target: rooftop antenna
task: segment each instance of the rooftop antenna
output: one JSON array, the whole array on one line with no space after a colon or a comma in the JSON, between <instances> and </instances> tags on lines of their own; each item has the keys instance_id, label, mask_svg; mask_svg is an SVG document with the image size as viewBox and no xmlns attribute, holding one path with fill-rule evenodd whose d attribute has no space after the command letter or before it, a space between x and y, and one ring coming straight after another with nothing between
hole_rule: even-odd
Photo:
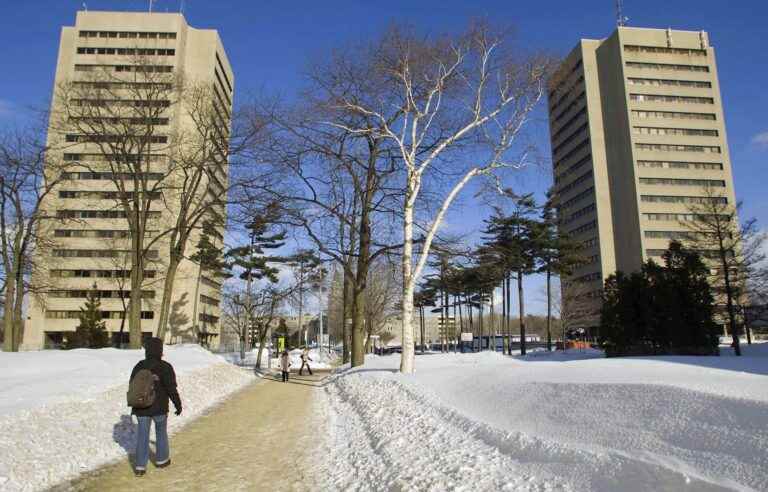
<instances>
[{"instance_id":1,"label":"rooftop antenna","mask_svg":"<svg viewBox=\"0 0 768 492\"><path fill-rule=\"evenodd\" d=\"M87 13L88 8L87 10L87 6L86 2L82 2L82 4L84 11L86 11Z\"/></svg>"},{"instance_id":2,"label":"rooftop antenna","mask_svg":"<svg viewBox=\"0 0 768 492\"><path fill-rule=\"evenodd\" d=\"M615 5L616 9L616 22L618 27L622 27L626 26L626 22L630 19L628 17L624 16L623 11L623 0L617 0Z\"/></svg>"},{"instance_id":3,"label":"rooftop antenna","mask_svg":"<svg viewBox=\"0 0 768 492\"><path fill-rule=\"evenodd\" d=\"M153 0L149 0L149 13L153 12L152 11L153 4Z\"/></svg>"}]
</instances>

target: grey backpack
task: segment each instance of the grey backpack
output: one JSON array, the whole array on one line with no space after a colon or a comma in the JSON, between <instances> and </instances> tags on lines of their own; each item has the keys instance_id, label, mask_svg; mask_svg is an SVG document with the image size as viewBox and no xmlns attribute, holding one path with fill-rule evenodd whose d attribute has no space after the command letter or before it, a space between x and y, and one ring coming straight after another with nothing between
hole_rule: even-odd
<instances>
[{"instance_id":1,"label":"grey backpack","mask_svg":"<svg viewBox=\"0 0 768 492\"><path fill-rule=\"evenodd\" d=\"M127 402L128 406L141 409L151 407L155 399L155 382L158 378L148 369L140 369L130 382L127 394Z\"/></svg>"}]
</instances>

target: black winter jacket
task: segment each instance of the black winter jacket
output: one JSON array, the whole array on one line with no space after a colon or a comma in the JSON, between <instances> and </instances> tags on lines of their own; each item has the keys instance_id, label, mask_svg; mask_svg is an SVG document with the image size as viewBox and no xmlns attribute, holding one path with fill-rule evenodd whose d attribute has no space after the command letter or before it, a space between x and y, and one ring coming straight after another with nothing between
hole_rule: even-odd
<instances>
[{"instance_id":1,"label":"black winter jacket","mask_svg":"<svg viewBox=\"0 0 768 492\"><path fill-rule=\"evenodd\" d=\"M138 371L142 369L148 369L159 379L155 381L155 399L153 405L147 408L132 408L132 414L139 416L155 416L168 414L169 410L169 399L173 402L176 410L182 410L182 404L178 393L175 373L171 364L162 360L162 341L157 338L152 338L147 341L145 348L145 360L140 361L134 368L129 379L132 380Z\"/></svg>"}]
</instances>

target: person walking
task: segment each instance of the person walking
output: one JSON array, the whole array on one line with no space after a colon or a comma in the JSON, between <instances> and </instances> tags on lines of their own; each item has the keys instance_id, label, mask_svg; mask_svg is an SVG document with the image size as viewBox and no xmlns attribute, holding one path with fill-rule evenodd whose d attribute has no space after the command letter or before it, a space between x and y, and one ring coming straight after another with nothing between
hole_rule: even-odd
<instances>
[{"instance_id":1,"label":"person walking","mask_svg":"<svg viewBox=\"0 0 768 492\"><path fill-rule=\"evenodd\" d=\"M128 402L132 409L131 413L137 417L138 425L134 471L136 476L143 476L146 472L147 463L149 458L149 443L150 425L154 421L156 436L156 453L155 466L160 469L171 465L167 425L167 420L169 409L169 399L174 403L175 415L179 416L182 412L182 403L177 388L176 376L171 364L162 360L163 352L163 341L158 338L149 338L145 345L145 359L136 364L131 374L129 382Z\"/></svg>"},{"instance_id":2,"label":"person walking","mask_svg":"<svg viewBox=\"0 0 768 492\"><path fill-rule=\"evenodd\" d=\"M282 382L287 382L289 379L289 370L291 365L290 361L290 357L288 351L284 350L281 354L280 361L280 365L282 373Z\"/></svg>"},{"instance_id":3,"label":"person walking","mask_svg":"<svg viewBox=\"0 0 768 492\"><path fill-rule=\"evenodd\" d=\"M303 370L306 365L306 367L309 373L309 376L313 374L310 367L308 362L313 360L309 357L309 349L305 347L302 352L301 354L301 358L302 364L299 373L299 375L303 375Z\"/></svg>"}]
</instances>

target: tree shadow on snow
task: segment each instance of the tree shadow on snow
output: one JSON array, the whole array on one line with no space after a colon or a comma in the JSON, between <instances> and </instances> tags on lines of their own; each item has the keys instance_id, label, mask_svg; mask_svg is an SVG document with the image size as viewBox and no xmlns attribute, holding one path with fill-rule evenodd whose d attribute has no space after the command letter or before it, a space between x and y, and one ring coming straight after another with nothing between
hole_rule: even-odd
<instances>
[{"instance_id":1,"label":"tree shadow on snow","mask_svg":"<svg viewBox=\"0 0 768 492\"><path fill-rule=\"evenodd\" d=\"M645 356L620 358L615 359L640 359L652 361L659 361L696 366L705 368L748 373L765 376L768 376L768 357L756 357L746 356L738 357L726 354L719 356Z\"/></svg>"}]
</instances>

